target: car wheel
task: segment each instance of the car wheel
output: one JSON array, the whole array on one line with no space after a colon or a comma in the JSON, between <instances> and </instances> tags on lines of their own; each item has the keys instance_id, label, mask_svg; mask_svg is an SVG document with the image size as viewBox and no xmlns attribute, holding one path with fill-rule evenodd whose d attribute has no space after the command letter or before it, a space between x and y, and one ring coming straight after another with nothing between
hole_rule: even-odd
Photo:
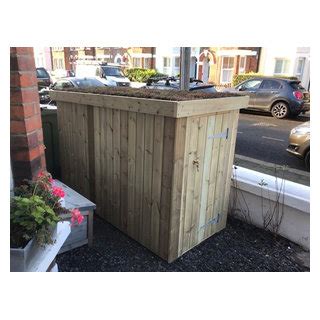
<instances>
[{"instance_id":1,"label":"car wheel","mask_svg":"<svg viewBox=\"0 0 320 320\"><path fill-rule=\"evenodd\" d=\"M287 103L283 102L278 102L272 106L271 111L272 114L275 118L282 119L288 116L289 112L289 109Z\"/></svg>"},{"instance_id":2,"label":"car wheel","mask_svg":"<svg viewBox=\"0 0 320 320\"><path fill-rule=\"evenodd\" d=\"M306 154L304 159L306 168L309 170L310 170L310 149Z\"/></svg>"}]
</instances>

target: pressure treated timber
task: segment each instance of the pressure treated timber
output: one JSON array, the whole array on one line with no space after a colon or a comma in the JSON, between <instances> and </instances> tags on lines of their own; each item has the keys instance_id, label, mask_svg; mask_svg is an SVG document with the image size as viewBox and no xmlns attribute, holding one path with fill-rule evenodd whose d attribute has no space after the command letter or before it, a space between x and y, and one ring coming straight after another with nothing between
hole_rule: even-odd
<instances>
[{"instance_id":1,"label":"pressure treated timber","mask_svg":"<svg viewBox=\"0 0 320 320\"><path fill-rule=\"evenodd\" d=\"M246 96L186 101L171 101L55 91L51 94L53 99L57 101L62 173L62 179L74 189L85 193L97 206L97 214L170 263L207 238L224 228L226 224L230 187L230 181L238 123L239 109L247 106L249 100Z\"/></svg>"}]
</instances>

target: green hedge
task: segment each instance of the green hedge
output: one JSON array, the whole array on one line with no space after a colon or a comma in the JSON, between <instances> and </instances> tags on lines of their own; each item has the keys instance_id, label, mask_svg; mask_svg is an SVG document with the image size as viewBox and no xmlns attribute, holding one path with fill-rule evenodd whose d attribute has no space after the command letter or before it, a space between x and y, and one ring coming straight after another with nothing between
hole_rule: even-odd
<instances>
[{"instance_id":1,"label":"green hedge","mask_svg":"<svg viewBox=\"0 0 320 320\"><path fill-rule=\"evenodd\" d=\"M235 86L242 82L255 77L264 77L265 75L259 73L255 73L251 72L251 73L242 74L234 75L232 81L232 86ZM274 76L274 78L283 78L295 80L298 80L297 77L289 76Z\"/></svg>"},{"instance_id":2,"label":"green hedge","mask_svg":"<svg viewBox=\"0 0 320 320\"><path fill-rule=\"evenodd\" d=\"M166 76L163 74L159 73L154 69L153 69L134 68L130 69L126 69L125 71L125 75L129 78L130 81L139 82L147 82L147 80L151 77L155 77Z\"/></svg>"}]
</instances>

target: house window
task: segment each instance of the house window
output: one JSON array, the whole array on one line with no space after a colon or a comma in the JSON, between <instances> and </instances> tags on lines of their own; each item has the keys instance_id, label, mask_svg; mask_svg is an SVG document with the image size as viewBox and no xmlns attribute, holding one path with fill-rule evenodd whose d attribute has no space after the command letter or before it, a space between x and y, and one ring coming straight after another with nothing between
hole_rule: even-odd
<instances>
[{"instance_id":1,"label":"house window","mask_svg":"<svg viewBox=\"0 0 320 320\"><path fill-rule=\"evenodd\" d=\"M163 65L165 68L169 68L171 65L171 61L169 57L164 57L163 60Z\"/></svg>"},{"instance_id":2,"label":"house window","mask_svg":"<svg viewBox=\"0 0 320 320\"><path fill-rule=\"evenodd\" d=\"M280 74L288 74L289 70L289 60L283 59L275 59L275 64L274 73L275 75Z\"/></svg>"},{"instance_id":3,"label":"house window","mask_svg":"<svg viewBox=\"0 0 320 320\"><path fill-rule=\"evenodd\" d=\"M298 60L296 72L296 75L299 80L302 80L303 72L304 72L305 62L306 59L304 58L299 58Z\"/></svg>"},{"instance_id":4,"label":"house window","mask_svg":"<svg viewBox=\"0 0 320 320\"><path fill-rule=\"evenodd\" d=\"M221 75L221 83L225 84L226 83L231 83L233 74L234 66L234 57L223 57Z\"/></svg>"},{"instance_id":5,"label":"house window","mask_svg":"<svg viewBox=\"0 0 320 320\"><path fill-rule=\"evenodd\" d=\"M58 68L57 59L56 58L52 59L54 60L53 63L54 69L57 69Z\"/></svg>"},{"instance_id":6,"label":"house window","mask_svg":"<svg viewBox=\"0 0 320 320\"><path fill-rule=\"evenodd\" d=\"M245 55L244 57L240 57L239 66L239 74L244 73L245 73L246 59Z\"/></svg>"},{"instance_id":7,"label":"house window","mask_svg":"<svg viewBox=\"0 0 320 320\"><path fill-rule=\"evenodd\" d=\"M168 57L164 57L163 60L163 72L166 74L170 74L171 72L171 59Z\"/></svg>"},{"instance_id":8,"label":"house window","mask_svg":"<svg viewBox=\"0 0 320 320\"><path fill-rule=\"evenodd\" d=\"M132 58L132 64L134 68L141 68L141 58Z\"/></svg>"},{"instance_id":9,"label":"house window","mask_svg":"<svg viewBox=\"0 0 320 320\"><path fill-rule=\"evenodd\" d=\"M151 58L144 58L144 68L146 69L150 69L151 67Z\"/></svg>"},{"instance_id":10,"label":"house window","mask_svg":"<svg viewBox=\"0 0 320 320\"><path fill-rule=\"evenodd\" d=\"M180 57L175 57L174 64L175 68L180 68Z\"/></svg>"}]
</instances>

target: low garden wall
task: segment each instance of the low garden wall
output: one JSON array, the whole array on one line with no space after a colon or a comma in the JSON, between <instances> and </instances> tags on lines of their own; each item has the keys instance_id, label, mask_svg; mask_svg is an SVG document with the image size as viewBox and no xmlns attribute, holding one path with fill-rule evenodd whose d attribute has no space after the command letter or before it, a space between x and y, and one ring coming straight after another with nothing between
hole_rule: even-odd
<instances>
[{"instance_id":1,"label":"low garden wall","mask_svg":"<svg viewBox=\"0 0 320 320\"><path fill-rule=\"evenodd\" d=\"M229 206L229 213L239 218L262 228L269 230L286 238L300 245L306 249L310 249L310 187L272 176L244 168L233 166L233 172L232 183Z\"/></svg>"}]
</instances>

